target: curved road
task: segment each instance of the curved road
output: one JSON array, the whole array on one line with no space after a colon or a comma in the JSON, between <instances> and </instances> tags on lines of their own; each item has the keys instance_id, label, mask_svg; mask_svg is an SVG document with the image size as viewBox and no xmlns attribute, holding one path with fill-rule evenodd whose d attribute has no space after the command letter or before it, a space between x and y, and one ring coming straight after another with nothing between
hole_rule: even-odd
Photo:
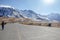
<instances>
[{"instance_id":1,"label":"curved road","mask_svg":"<svg viewBox=\"0 0 60 40\"><path fill-rule=\"evenodd\" d=\"M16 23L13 24L14 23L8 24L7 25L6 23L5 28L2 32L1 27L0 25L0 40L60 40L60 28L47 27L37 26L32 26L24 25Z\"/></svg>"}]
</instances>

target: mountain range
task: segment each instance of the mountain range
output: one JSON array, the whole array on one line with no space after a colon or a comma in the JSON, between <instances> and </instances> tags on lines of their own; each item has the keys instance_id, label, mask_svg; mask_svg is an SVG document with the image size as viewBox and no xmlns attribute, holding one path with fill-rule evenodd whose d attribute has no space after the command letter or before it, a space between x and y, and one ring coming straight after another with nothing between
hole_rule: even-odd
<instances>
[{"instance_id":1,"label":"mountain range","mask_svg":"<svg viewBox=\"0 0 60 40\"><path fill-rule=\"evenodd\" d=\"M52 21L53 20L60 21L60 17L59 19L60 15L59 13L52 13L45 16L46 15L42 15L38 14L35 12L31 10L19 10L12 7L1 6L0 9L0 17L8 17L21 18L27 18L37 21L37 20L42 21L42 20L45 21Z\"/></svg>"}]
</instances>

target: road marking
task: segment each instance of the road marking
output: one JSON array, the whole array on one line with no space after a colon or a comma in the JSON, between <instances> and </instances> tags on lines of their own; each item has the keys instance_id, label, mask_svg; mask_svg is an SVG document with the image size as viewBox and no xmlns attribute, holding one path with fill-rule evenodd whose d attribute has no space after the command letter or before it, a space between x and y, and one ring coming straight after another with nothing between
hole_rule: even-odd
<instances>
[{"instance_id":1,"label":"road marking","mask_svg":"<svg viewBox=\"0 0 60 40\"><path fill-rule=\"evenodd\" d=\"M20 28L16 27L18 35L19 40L21 40L21 36L19 30L19 29Z\"/></svg>"}]
</instances>

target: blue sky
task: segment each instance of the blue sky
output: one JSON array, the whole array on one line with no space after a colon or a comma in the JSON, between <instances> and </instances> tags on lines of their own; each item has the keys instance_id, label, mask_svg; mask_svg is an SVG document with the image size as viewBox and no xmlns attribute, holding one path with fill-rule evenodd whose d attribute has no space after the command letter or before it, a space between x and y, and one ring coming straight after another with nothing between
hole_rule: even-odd
<instances>
[{"instance_id":1,"label":"blue sky","mask_svg":"<svg viewBox=\"0 0 60 40\"><path fill-rule=\"evenodd\" d=\"M30 10L28 9L35 11L36 13L45 15L51 13L60 13L60 0L54 0L54 3L50 2L49 4L48 2L46 3L45 1L39 0L0 0L0 5L8 5L16 8L22 10L26 10L24 9Z\"/></svg>"}]
</instances>

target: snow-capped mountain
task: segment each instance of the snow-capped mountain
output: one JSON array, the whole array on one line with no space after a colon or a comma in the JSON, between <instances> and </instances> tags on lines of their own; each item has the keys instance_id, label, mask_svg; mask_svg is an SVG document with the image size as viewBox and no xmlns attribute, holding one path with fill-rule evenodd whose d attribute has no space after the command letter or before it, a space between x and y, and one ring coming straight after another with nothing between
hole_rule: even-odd
<instances>
[{"instance_id":1,"label":"snow-capped mountain","mask_svg":"<svg viewBox=\"0 0 60 40\"><path fill-rule=\"evenodd\" d=\"M39 14L38 14L31 10L20 10L20 14L26 18L29 18L35 20L40 20L38 21L45 20L49 20L45 18L41 15Z\"/></svg>"},{"instance_id":2,"label":"snow-capped mountain","mask_svg":"<svg viewBox=\"0 0 60 40\"><path fill-rule=\"evenodd\" d=\"M60 21L60 14L58 13L52 13L47 16L51 21L53 20Z\"/></svg>"},{"instance_id":3,"label":"snow-capped mountain","mask_svg":"<svg viewBox=\"0 0 60 40\"><path fill-rule=\"evenodd\" d=\"M7 17L13 17L18 18L23 17L20 13L19 15L19 11L18 11L12 7L8 6L0 6L0 17L4 17L2 16Z\"/></svg>"},{"instance_id":4,"label":"snow-capped mountain","mask_svg":"<svg viewBox=\"0 0 60 40\"><path fill-rule=\"evenodd\" d=\"M13 8L15 7L8 6L2 5L4 6L0 6L0 17L4 17L2 16L6 17L10 17L19 18L28 18L33 20L44 21L52 21L53 20L60 21L60 17L59 19L60 15L60 14L56 13L52 13L48 15L47 16L38 14L31 10L20 10Z\"/></svg>"},{"instance_id":5,"label":"snow-capped mountain","mask_svg":"<svg viewBox=\"0 0 60 40\"><path fill-rule=\"evenodd\" d=\"M28 18L32 18L33 19L38 18L37 14L31 10L20 10L20 15L21 13L24 17Z\"/></svg>"},{"instance_id":6,"label":"snow-capped mountain","mask_svg":"<svg viewBox=\"0 0 60 40\"><path fill-rule=\"evenodd\" d=\"M0 6L0 17L4 17L2 16L6 17L10 17L21 18L21 17L24 18L28 18L34 20L47 20L47 19L43 17L43 16L38 14L31 10L20 10L13 8L15 7L8 6L2 5L4 6Z\"/></svg>"}]
</instances>

